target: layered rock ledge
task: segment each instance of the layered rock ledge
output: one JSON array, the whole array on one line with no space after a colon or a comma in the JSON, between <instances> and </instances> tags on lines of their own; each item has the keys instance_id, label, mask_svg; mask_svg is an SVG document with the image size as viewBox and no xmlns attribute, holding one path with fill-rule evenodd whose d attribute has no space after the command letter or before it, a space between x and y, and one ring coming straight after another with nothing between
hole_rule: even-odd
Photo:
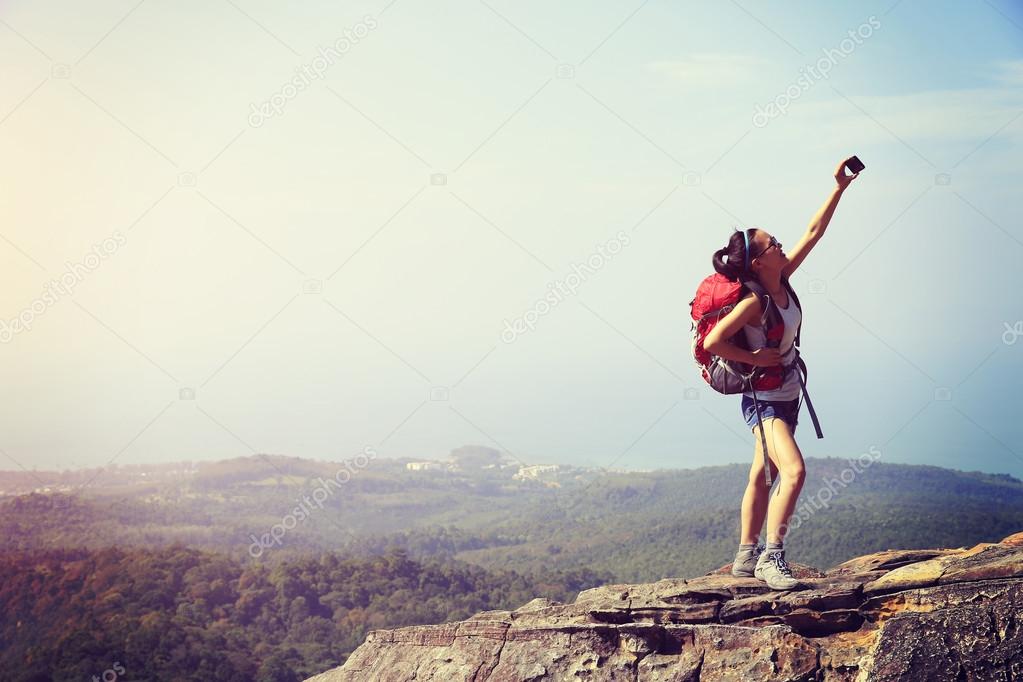
<instances>
[{"instance_id":1,"label":"layered rock ledge","mask_svg":"<svg viewBox=\"0 0 1023 682\"><path fill-rule=\"evenodd\" d=\"M812 681L818 682L1023 680L1023 532L996 543L983 543L970 548L884 551L853 559L823 572L793 563L793 571L804 585L790 592L773 591L756 578L732 578L729 565L696 579L668 579L646 584L613 584L582 591L570 605L538 598L512 611L485 611L461 622L371 631L343 666L311 678L306 682L513 682L549 680L621 680L649 682L746 681Z\"/></svg>"}]
</instances>

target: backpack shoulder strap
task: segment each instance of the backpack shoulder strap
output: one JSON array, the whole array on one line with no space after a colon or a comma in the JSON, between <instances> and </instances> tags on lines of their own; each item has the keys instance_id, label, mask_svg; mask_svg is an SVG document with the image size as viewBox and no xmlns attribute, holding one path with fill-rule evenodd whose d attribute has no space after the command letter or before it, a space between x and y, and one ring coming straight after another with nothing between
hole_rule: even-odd
<instances>
[{"instance_id":1,"label":"backpack shoulder strap","mask_svg":"<svg viewBox=\"0 0 1023 682\"><path fill-rule=\"evenodd\" d=\"M743 286L759 298L764 311L761 317L761 325L765 327L770 327L782 322L781 315L777 310L771 297L759 282L751 278L742 281ZM768 303L765 304L765 298Z\"/></svg>"},{"instance_id":2,"label":"backpack shoulder strap","mask_svg":"<svg viewBox=\"0 0 1023 682\"><path fill-rule=\"evenodd\" d=\"M801 305L793 287L787 277L782 277L782 282L793 302L794 302L801 313ZM800 334L802 319L802 314L800 314L800 321L797 327L794 340L794 344L797 348L800 343Z\"/></svg>"}]
</instances>

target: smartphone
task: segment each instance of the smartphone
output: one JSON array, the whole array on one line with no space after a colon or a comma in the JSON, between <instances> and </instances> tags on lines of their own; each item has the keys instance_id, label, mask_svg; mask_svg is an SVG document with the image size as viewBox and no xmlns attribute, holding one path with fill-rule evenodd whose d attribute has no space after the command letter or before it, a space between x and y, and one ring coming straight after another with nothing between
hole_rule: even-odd
<instances>
[{"instance_id":1,"label":"smartphone","mask_svg":"<svg viewBox=\"0 0 1023 682\"><path fill-rule=\"evenodd\" d=\"M863 170L865 166L859 159L857 156L853 156L846 162L846 166L852 174L856 174Z\"/></svg>"}]
</instances>

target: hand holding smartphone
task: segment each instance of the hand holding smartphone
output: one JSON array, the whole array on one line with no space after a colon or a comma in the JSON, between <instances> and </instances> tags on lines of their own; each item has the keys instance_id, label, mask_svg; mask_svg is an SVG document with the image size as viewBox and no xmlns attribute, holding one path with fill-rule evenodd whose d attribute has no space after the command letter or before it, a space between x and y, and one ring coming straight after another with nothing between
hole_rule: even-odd
<instances>
[{"instance_id":1,"label":"hand holding smartphone","mask_svg":"<svg viewBox=\"0 0 1023 682\"><path fill-rule=\"evenodd\" d=\"M859 172L865 168L865 165L859 160L857 156L851 156L839 164L835 170L834 177L840 191L844 191L847 186L857 177ZM846 175L846 168L853 174Z\"/></svg>"}]
</instances>

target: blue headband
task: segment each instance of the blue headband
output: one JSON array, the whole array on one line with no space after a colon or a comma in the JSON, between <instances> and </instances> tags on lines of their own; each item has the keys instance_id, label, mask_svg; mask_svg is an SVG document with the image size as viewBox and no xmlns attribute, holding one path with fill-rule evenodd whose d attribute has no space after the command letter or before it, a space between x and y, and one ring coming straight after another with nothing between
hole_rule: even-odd
<instances>
[{"instance_id":1,"label":"blue headband","mask_svg":"<svg viewBox=\"0 0 1023 682\"><path fill-rule=\"evenodd\" d=\"M744 259L745 265L744 271L749 271L749 243L748 236L746 230L743 230L742 233L744 237L745 247L745 255Z\"/></svg>"}]
</instances>

